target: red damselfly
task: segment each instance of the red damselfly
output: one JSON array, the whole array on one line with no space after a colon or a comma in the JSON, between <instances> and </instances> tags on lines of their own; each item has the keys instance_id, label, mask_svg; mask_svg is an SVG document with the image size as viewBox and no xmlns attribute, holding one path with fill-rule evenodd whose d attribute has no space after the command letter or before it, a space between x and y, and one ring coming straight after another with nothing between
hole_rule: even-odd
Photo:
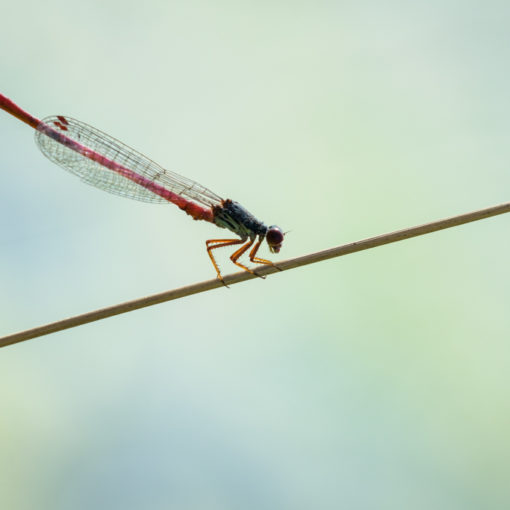
<instances>
[{"instance_id":1,"label":"red damselfly","mask_svg":"<svg viewBox=\"0 0 510 510\"><path fill-rule=\"evenodd\" d=\"M265 238L271 252L279 253L285 235L277 225L267 226L256 218L238 203L230 199L224 199L196 182L165 169L143 155L108 135L84 123L63 115L49 117L39 120L23 110L9 99L0 94L0 107L36 130L36 143L45 156L55 163L79 177L86 183L111 193L142 201L156 203L173 203L194 219L208 221L237 235L240 239L213 239L206 241L207 251L217 273L218 278L222 280L221 272L212 252L218 248L237 245L241 245L230 257L232 262L246 271L256 273L239 261L240 257L249 250L249 258L252 263L271 264L273 263L256 255Z\"/></svg>"}]
</instances>

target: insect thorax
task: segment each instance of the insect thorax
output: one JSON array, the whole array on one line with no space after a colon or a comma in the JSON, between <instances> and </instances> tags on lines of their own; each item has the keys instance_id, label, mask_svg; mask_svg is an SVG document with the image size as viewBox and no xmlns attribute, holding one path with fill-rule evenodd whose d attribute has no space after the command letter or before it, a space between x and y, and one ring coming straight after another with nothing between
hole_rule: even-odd
<instances>
[{"instance_id":1,"label":"insect thorax","mask_svg":"<svg viewBox=\"0 0 510 510\"><path fill-rule=\"evenodd\" d=\"M213 208L214 218L214 223L221 228L226 228L238 235L243 239L256 237L258 235L265 236L268 227L258 220L242 206L236 202L228 199L223 201L221 205Z\"/></svg>"}]
</instances>

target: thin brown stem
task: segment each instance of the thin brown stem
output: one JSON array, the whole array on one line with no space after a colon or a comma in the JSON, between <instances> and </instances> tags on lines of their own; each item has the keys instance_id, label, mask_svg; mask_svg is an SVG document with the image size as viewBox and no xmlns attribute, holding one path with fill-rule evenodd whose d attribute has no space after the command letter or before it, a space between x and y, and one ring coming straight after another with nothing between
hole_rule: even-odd
<instances>
[{"instance_id":1,"label":"thin brown stem","mask_svg":"<svg viewBox=\"0 0 510 510\"><path fill-rule=\"evenodd\" d=\"M224 276L224 284L231 285L262 276L302 266L399 241L498 215L510 212L510 201L499 205L409 228L350 243L288 260L278 262L278 268L271 265L256 267L257 275L252 274L245 271ZM13 344L116 315L214 289L225 285L218 279L213 279L114 305L6 336L0 338L0 348Z\"/></svg>"}]
</instances>

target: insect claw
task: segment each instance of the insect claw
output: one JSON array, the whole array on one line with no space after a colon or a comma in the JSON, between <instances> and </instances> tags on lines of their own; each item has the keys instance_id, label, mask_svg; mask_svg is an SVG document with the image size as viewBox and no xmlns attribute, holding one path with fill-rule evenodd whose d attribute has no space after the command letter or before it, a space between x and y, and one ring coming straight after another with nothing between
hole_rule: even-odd
<instances>
[{"instance_id":1,"label":"insect claw","mask_svg":"<svg viewBox=\"0 0 510 510\"><path fill-rule=\"evenodd\" d=\"M230 289L230 287L226 284L224 280L221 276L222 275L218 275L217 278L220 280L224 287L227 287L225 288Z\"/></svg>"}]
</instances>

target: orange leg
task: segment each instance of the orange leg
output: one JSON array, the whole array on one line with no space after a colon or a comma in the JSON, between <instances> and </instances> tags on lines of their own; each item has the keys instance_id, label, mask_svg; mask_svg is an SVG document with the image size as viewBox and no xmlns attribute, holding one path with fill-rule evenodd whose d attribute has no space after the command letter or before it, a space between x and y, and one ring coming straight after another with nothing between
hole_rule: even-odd
<instances>
[{"instance_id":1,"label":"orange leg","mask_svg":"<svg viewBox=\"0 0 510 510\"><path fill-rule=\"evenodd\" d=\"M265 277L258 274L237 261L238 258L243 254L252 246L254 241L251 241L244 245L231 256L231 260L237 265L241 267L247 271L261 278L265 279ZM271 265L279 270L280 270L274 263L268 260L257 257L256 258L256 254L262 243L262 239L259 239L250 252L249 257L251 262L256 263Z\"/></svg>"},{"instance_id":2,"label":"orange leg","mask_svg":"<svg viewBox=\"0 0 510 510\"><path fill-rule=\"evenodd\" d=\"M251 251L249 255L250 261L254 263L258 263L262 264L271 265L280 271L282 270L272 262L266 259L261 258L256 256L256 254L261 245L262 241L260 238Z\"/></svg>"},{"instance_id":3,"label":"orange leg","mask_svg":"<svg viewBox=\"0 0 510 510\"><path fill-rule=\"evenodd\" d=\"M212 253L213 249L240 244L244 243L244 241L239 239L213 239L211 240L207 240L206 243L207 251L210 258L217 273L218 278L223 281L219 268Z\"/></svg>"},{"instance_id":4,"label":"orange leg","mask_svg":"<svg viewBox=\"0 0 510 510\"><path fill-rule=\"evenodd\" d=\"M256 274L255 272L244 265L237 260L253 245L254 241L255 240L249 240L244 246L240 247L237 251L232 254L230 258L233 263L242 268L246 271L252 273L252 274Z\"/></svg>"},{"instance_id":5,"label":"orange leg","mask_svg":"<svg viewBox=\"0 0 510 510\"><path fill-rule=\"evenodd\" d=\"M271 261L257 257L256 258L256 254L261 245L262 241L262 240L259 239L251 251L249 255L250 261L255 263L259 263L268 265L272 265L273 264Z\"/></svg>"},{"instance_id":6,"label":"orange leg","mask_svg":"<svg viewBox=\"0 0 510 510\"><path fill-rule=\"evenodd\" d=\"M216 270L219 279L223 280L221 273L212 252L215 249L245 243L245 241L236 239L214 239L206 241L207 252ZM259 276L252 270L237 260L254 244L255 240L248 240L248 241L231 255L230 260L239 267L248 272L257 276ZM261 245L262 241L260 238L250 251L249 258L251 262L269 265L275 265L270 261L256 256L256 254ZM262 278L266 277L260 276Z\"/></svg>"}]
</instances>

